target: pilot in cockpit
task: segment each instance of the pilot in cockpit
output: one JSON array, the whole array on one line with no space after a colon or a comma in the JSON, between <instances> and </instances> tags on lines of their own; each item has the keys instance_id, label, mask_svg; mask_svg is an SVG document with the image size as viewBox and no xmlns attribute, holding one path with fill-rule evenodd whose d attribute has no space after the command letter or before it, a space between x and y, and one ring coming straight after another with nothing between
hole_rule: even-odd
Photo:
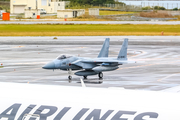
<instances>
[{"instance_id":1,"label":"pilot in cockpit","mask_svg":"<svg viewBox=\"0 0 180 120\"><path fill-rule=\"evenodd\" d=\"M72 56L61 55L56 58L60 60L63 59L70 58Z\"/></svg>"}]
</instances>

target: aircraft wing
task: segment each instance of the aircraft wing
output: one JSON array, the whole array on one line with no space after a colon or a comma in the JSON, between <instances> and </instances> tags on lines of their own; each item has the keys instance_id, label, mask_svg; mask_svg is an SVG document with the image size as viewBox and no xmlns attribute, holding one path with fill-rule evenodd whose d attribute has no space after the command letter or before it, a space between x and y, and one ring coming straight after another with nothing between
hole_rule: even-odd
<instances>
[{"instance_id":1,"label":"aircraft wing","mask_svg":"<svg viewBox=\"0 0 180 120\"><path fill-rule=\"evenodd\" d=\"M113 61L108 61L100 60L96 61L91 59L87 60L79 60L75 61L72 63L70 64L75 65L81 67L84 69L91 69L95 67L99 64L99 65L104 64L108 65L113 64L114 64L118 65L118 61L115 61L111 60Z\"/></svg>"},{"instance_id":2,"label":"aircraft wing","mask_svg":"<svg viewBox=\"0 0 180 120\"><path fill-rule=\"evenodd\" d=\"M102 63L118 63L120 61L116 60L82 60L82 62L87 63L99 63L97 64Z\"/></svg>"},{"instance_id":3,"label":"aircraft wing","mask_svg":"<svg viewBox=\"0 0 180 120\"><path fill-rule=\"evenodd\" d=\"M83 64L95 64L108 63L114 63L118 64L120 62L117 60L78 60L74 62L71 64L78 65L78 67L80 63ZM81 65L80 64L80 66L81 66Z\"/></svg>"},{"instance_id":4,"label":"aircraft wing","mask_svg":"<svg viewBox=\"0 0 180 120\"><path fill-rule=\"evenodd\" d=\"M130 63L135 63L135 61L119 60L105 60L101 59L103 60L99 59L101 60L97 59L92 59L94 60L83 60L80 62L89 63L93 63L97 64L106 63L111 63L120 65Z\"/></svg>"},{"instance_id":5,"label":"aircraft wing","mask_svg":"<svg viewBox=\"0 0 180 120\"><path fill-rule=\"evenodd\" d=\"M85 59L81 60L78 60L72 63L71 64L81 67L84 69L91 69L97 66L97 65L108 66L116 66L129 63L131 61L122 60L124 61L116 60L110 60L96 59Z\"/></svg>"}]
</instances>

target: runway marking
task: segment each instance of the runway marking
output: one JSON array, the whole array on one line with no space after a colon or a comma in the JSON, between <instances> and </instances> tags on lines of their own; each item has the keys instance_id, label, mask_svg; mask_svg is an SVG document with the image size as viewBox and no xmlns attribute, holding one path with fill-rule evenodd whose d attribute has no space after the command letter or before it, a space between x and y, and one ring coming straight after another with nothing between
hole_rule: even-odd
<instances>
[{"instance_id":1,"label":"runway marking","mask_svg":"<svg viewBox=\"0 0 180 120\"><path fill-rule=\"evenodd\" d=\"M11 47L14 48L21 48L26 46L17 46L15 47Z\"/></svg>"},{"instance_id":2,"label":"runway marking","mask_svg":"<svg viewBox=\"0 0 180 120\"><path fill-rule=\"evenodd\" d=\"M166 61L165 63L160 62L162 63L158 63L150 64L142 65L130 67L126 67L117 69L117 70L128 69L141 67L150 66L156 65L165 64L166 63L167 65ZM170 62L167 64L170 64L180 62L180 60L176 61Z\"/></svg>"},{"instance_id":3,"label":"runway marking","mask_svg":"<svg viewBox=\"0 0 180 120\"><path fill-rule=\"evenodd\" d=\"M42 64L46 64L48 62L28 62L26 63L15 63L13 64L22 65L26 65L35 64L39 64L37 65Z\"/></svg>"},{"instance_id":4,"label":"runway marking","mask_svg":"<svg viewBox=\"0 0 180 120\"><path fill-rule=\"evenodd\" d=\"M138 50L142 53L140 53L136 55L131 56L131 57L135 57L141 55L146 54L148 53L142 50Z\"/></svg>"},{"instance_id":5,"label":"runway marking","mask_svg":"<svg viewBox=\"0 0 180 120\"><path fill-rule=\"evenodd\" d=\"M87 47L75 47L71 48L63 48L66 49L80 49L89 48Z\"/></svg>"},{"instance_id":6,"label":"runway marking","mask_svg":"<svg viewBox=\"0 0 180 120\"><path fill-rule=\"evenodd\" d=\"M35 81L45 79L47 77L42 77L44 78L39 78L28 81L29 84L31 81Z\"/></svg>"},{"instance_id":7,"label":"runway marking","mask_svg":"<svg viewBox=\"0 0 180 120\"><path fill-rule=\"evenodd\" d=\"M172 59L172 58L165 58L167 56L170 55L170 53L167 54L164 54L164 55L154 55L150 53L149 55L144 55L148 53L142 50L139 50L140 52L143 52L136 55L133 55L128 58L132 58L138 56L138 57L141 56L141 59L143 59L143 60L160 60L160 59ZM177 57L173 59L179 59L179 57ZM154 57L154 56L157 56L157 57ZM151 58L148 58L148 57L151 57ZM179 55L178 55L179 56ZM153 56L153 57L152 57Z\"/></svg>"},{"instance_id":8,"label":"runway marking","mask_svg":"<svg viewBox=\"0 0 180 120\"><path fill-rule=\"evenodd\" d=\"M141 56L141 59L146 58L157 58L155 57L161 55L158 53L151 53L143 56Z\"/></svg>"},{"instance_id":9,"label":"runway marking","mask_svg":"<svg viewBox=\"0 0 180 120\"><path fill-rule=\"evenodd\" d=\"M126 69L135 68L147 66L157 65L159 63L154 63L156 64L149 64L136 66L131 67L127 67L116 69L119 70Z\"/></svg>"},{"instance_id":10,"label":"runway marking","mask_svg":"<svg viewBox=\"0 0 180 120\"><path fill-rule=\"evenodd\" d=\"M180 74L180 73L175 73L170 75L169 75L163 78L157 80L158 82L159 80L159 82L169 78L178 74Z\"/></svg>"},{"instance_id":11,"label":"runway marking","mask_svg":"<svg viewBox=\"0 0 180 120\"><path fill-rule=\"evenodd\" d=\"M15 69L15 71L7 72L1 72L0 74L6 73L4 74L8 73L12 73L25 71L32 71L30 70L41 69L39 68L32 68L34 69L23 70L19 70ZM12 70L14 70L13 68Z\"/></svg>"}]
</instances>

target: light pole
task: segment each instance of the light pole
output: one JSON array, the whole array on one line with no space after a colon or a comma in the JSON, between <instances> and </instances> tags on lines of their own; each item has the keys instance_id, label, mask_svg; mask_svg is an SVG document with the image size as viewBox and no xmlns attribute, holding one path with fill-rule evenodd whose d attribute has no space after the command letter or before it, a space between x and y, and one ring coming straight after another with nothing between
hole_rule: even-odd
<instances>
[{"instance_id":1,"label":"light pole","mask_svg":"<svg viewBox=\"0 0 180 120\"><path fill-rule=\"evenodd\" d=\"M36 11L38 9L37 2L37 0L36 1Z\"/></svg>"}]
</instances>

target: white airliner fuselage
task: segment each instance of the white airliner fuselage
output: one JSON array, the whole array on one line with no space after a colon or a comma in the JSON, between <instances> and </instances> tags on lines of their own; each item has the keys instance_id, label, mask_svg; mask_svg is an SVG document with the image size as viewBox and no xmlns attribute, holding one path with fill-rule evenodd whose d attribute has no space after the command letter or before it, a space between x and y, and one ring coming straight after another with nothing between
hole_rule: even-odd
<instances>
[{"instance_id":1,"label":"white airliner fuselage","mask_svg":"<svg viewBox=\"0 0 180 120\"><path fill-rule=\"evenodd\" d=\"M15 83L0 83L0 96L1 94L0 103L0 120L18 120L27 119L26 115L36 115L40 117L28 119L29 120L180 120L180 95L176 93L157 92L149 91L127 90L123 89L111 88L98 88L70 87L64 86L42 85L23 84Z\"/></svg>"}]
</instances>

